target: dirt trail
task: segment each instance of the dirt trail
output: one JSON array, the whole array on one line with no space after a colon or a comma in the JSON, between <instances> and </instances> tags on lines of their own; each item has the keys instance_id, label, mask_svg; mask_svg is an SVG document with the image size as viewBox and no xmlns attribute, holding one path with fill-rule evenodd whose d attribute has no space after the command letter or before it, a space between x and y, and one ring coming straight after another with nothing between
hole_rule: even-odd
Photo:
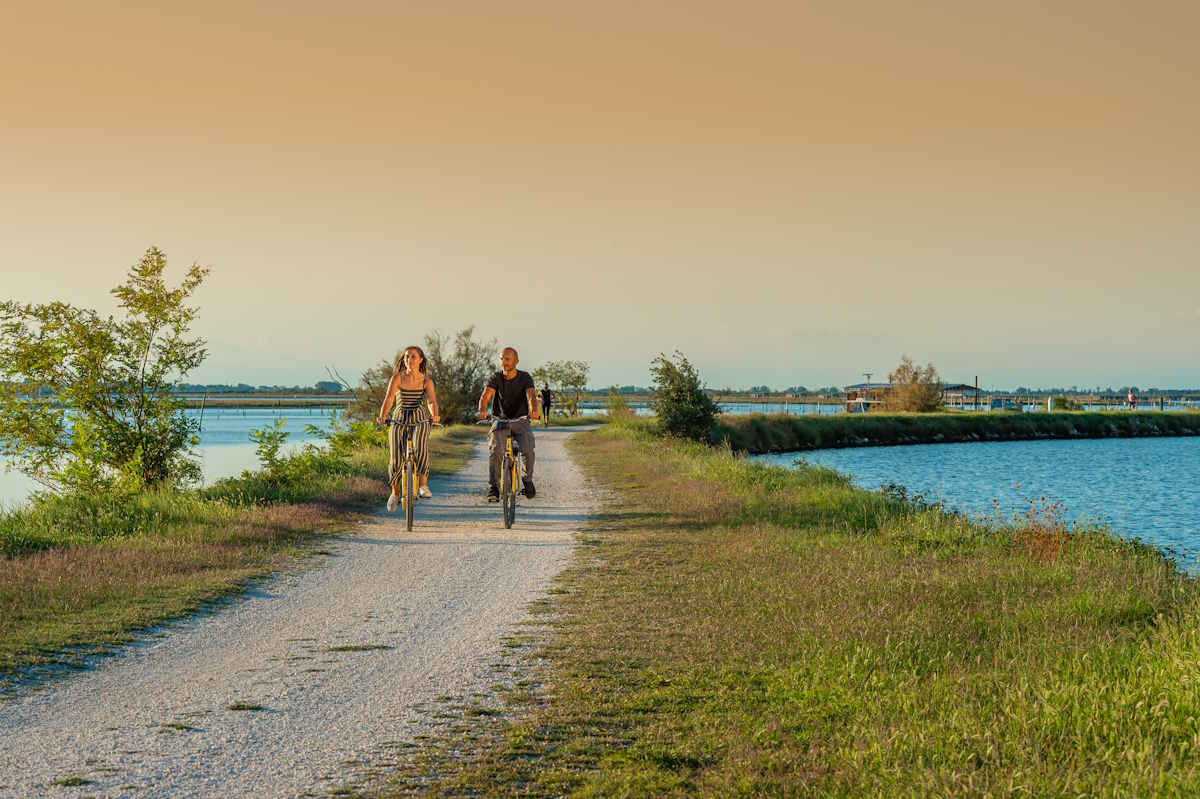
<instances>
[{"instance_id":1,"label":"dirt trail","mask_svg":"<svg viewBox=\"0 0 1200 799\"><path fill-rule=\"evenodd\" d=\"M276 577L214 613L171 626L165 635L147 640L87 671L0 705L0 796L321 796L387 757L387 749L436 728L427 707L443 696L467 697L488 691L495 681L492 666L501 656L501 643L566 563L576 533L592 504L583 480L563 447L570 430L537 431L537 499L520 503L516 526L503 530L498 505L484 503L486 448L482 442L464 471L452 477L430 480L436 498L418 504L416 530L406 533L401 516L379 514L350 536L329 541L330 555L321 566ZM73 777L90 781L75 788L54 784Z\"/></svg>"}]
</instances>

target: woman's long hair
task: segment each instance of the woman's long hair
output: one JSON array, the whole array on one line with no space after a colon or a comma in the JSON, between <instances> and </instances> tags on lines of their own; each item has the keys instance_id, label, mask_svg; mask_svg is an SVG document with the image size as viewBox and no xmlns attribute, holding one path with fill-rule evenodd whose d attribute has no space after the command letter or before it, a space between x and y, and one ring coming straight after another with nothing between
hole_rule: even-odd
<instances>
[{"instance_id":1,"label":"woman's long hair","mask_svg":"<svg viewBox=\"0 0 1200 799\"><path fill-rule=\"evenodd\" d=\"M427 359L425 354L419 346L414 345L410 345L401 350L395 362L394 369L394 374L400 374L404 367L403 359L405 354L410 350L415 350L419 355L421 360L419 368L420 373L424 375L427 374Z\"/></svg>"}]
</instances>

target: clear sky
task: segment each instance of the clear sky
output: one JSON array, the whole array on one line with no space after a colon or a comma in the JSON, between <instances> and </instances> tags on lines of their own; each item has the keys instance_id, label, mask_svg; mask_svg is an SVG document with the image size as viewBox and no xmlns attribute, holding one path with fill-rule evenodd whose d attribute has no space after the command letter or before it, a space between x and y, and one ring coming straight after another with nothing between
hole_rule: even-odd
<instances>
[{"instance_id":1,"label":"clear sky","mask_svg":"<svg viewBox=\"0 0 1200 799\"><path fill-rule=\"evenodd\" d=\"M435 328L448 333L467 325L520 348L523 367L566 357L590 361L593 384L648 383L648 363L658 351L684 350L710 385L826 385L886 374L903 353L937 365L945 379L986 385L1200 385L1200 48L1200 4L1193 2L686 2L202 3L167 12L161 4L44 1L6 10L0 39L0 297L111 307L107 292L151 243L167 252L177 280L193 260L212 267L196 329L210 341L210 359L190 378L199 382L312 383L332 364L349 377Z\"/></svg>"}]
</instances>

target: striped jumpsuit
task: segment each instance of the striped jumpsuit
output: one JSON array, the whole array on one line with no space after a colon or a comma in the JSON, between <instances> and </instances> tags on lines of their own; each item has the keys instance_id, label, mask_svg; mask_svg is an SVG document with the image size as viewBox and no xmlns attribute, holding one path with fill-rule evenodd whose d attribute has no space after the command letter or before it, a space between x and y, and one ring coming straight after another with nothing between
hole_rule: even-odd
<instances>
[{"instance_id":1,"label":"striped jumpsuit","mask_svg":"<svg viewBox=\"0 0 1200 799\"><path fill-rule=\"evenodd\" d=\"M428 473L429 462L428 441L432 424L432 418L426 398L426 391L424 381L420 389L406 389L400 386L390 419L404 423L389 425L389 480L394 485L401 480L407 432L407 428L410 424L415 426L413 437L414 455L418 477L425 477Z\"/></svg>"}]
</instances>

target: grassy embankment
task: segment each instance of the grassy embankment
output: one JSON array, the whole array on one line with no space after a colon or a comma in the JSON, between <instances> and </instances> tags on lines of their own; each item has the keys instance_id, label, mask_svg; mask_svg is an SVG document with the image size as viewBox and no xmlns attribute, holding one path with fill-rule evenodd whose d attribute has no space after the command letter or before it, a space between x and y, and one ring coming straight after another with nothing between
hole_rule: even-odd
<instances>
[{"instance_id":1,"label":"grassy embankment","mask_svg":"<svg viewBox=\"0 0 1200 799\"><path fill-rule=\"evenodd\" d=\"M321 535L345 529L357 513L381 505L386 495L387 446L381 431L345 437L336 453L324 450L288 457L276 471L260 470L201 490L153 492L131 497L76 497L48 500L0 515L0 676L19 667L78 662L79 655L125 641L135 629L197 609L203 603L241 591L247 581L296 562L297 557L315 553ZM465 425L431 435L432 473L454 472L466 462L481 430Z\"/></svg>"},{"instance_id":2,"label":"grassy embankment","mask_svg":"<svg viewBox=\"0 0 1200 799\"><path fill-rule=\"evenodd\" d=\"M572 450L591 481L617 492L581 540L574 560L540 610L550 622L540 653L548 665L509 697L504 716L463 717L466 733L426 744L418 769L437 775L432 785L401 779L394 792L607 796L616 795L1138 795L1187 794L1200 780L1200 588L1151 548L1115 539L1101 531L1068 531L1051 515L1034 515L1011 527L988 529L957 516L854 488L831 470L765 467L721 450L653 438L644 427L612 426L574 438Z\"/></svg>"},{"instance_id":3,"label":"grassy embankment","mask_svg":"<svg viewBox=\"0 0 1200 799\"><path fill-rule=\"evenodd\" d=\"M1130 412L978 413L947 412L927 414L884 413L809 416L760 415L719 417L717 435L736 450L754 453L779 452L857 446L1018 440L1200 435L1200 413L1182 412Z\"/></svg>"}]
</instances>

